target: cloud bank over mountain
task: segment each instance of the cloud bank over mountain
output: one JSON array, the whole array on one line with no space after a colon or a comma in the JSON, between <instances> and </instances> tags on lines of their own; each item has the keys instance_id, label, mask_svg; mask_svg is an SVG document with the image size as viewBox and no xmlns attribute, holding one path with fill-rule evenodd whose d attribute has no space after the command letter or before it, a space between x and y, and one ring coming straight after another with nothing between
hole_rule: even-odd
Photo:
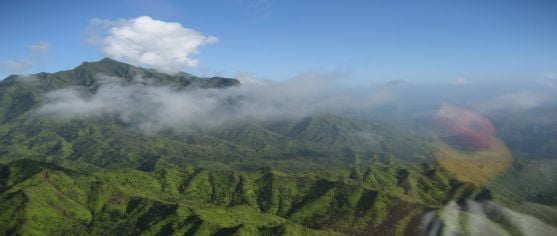
<instances>
[{"instance_id":1,"label":"cloud bank over mountain","mask_svg":"<svg viewBox=\"0 0 557 236\"><path fill-rule=\"evenodd\" d=\"M544 90L523 91L515 86L499 91L480 90L487 86L471 87L452 86L439 88L433 88L409 84L395 85L390 83L365 87L351 87L344 84L344 75L337 73L309 73L281 81L258 80L252 77L241 79L243 85L221 89L196 89L189 87L162 85L155 85L156 78L150 78L138 76L132 80L100 74L96 75L98 86L93 92L85 87L70 87L49 92L45 96L42 104L37 113L64 119L99 117L106 115L115 115L124 121L139 127L143 130L156 131L168 129L179 130L195 127L216 127L234 122L257 121L273 121L301 118L317 114L331 114L344 116L378 114L386 110L385 117L392 115L405 117L430 118L442 103L457 104L485 114L493 112L508 112L531 109L541 106L553 99L555 94ZM447 101L446 94L453 95L451 101ZM388 109L378 110L379 106ZM416 112L416 107L420 107L420 111Z\"/></svg>"},{"instance_id":2,"label":"cloud bank over mountain","mask_svg":"<svg viewBox=\"0 0 557 236\"><path fill-rule=\"evenodd\" d=\"M370 110L377 106L394 102L396 98L388 89L382 88L369 89L364 92L357 92L352 88L341 88L331 81L338 79L333 75L306 74L289 80L277 82L267 81L223 89L184 89L168 86L159 86L151 85L149 78L137 78L130 83L121 78L103 75L98 75L100 85L96 91L92 94L83 88L75 87L60 89L47 93L43 104L39 109L37 113L65 119L96 117L107 115L116 115L126 122L134 124L145 130L178 129L186 127L215 127L226 123L253 120L261 121L299 118L318 113L340 114L353 111Z\"/></svg>"}]
</instances>

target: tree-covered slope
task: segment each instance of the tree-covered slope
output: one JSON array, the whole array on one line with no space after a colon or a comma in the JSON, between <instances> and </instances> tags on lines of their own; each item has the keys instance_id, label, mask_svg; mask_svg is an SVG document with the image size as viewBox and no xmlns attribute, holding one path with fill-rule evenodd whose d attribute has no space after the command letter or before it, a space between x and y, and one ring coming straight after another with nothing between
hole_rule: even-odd
<instances>
[{"instance_id":1,"label":"tree-covered slope","mask_svg":"<svg viewBox=\"0 0 557 236\"><path fill-rule=\"evenodd\" d=\"M107 58L97 62L85 63L72 70L50 74L42 73L26 77L12 76L0 82L0 116L4 118L0 125L0 162L21 158L57 161L78 161L100 167L129 167L151 170L157 162L161 161L180 166L192 164L214 168L249 169L271 166L285 170L312 169L340 166L347 167L360 161L380 157L393 156L404 159L425 159L428 155L427 142L408 131L398 128L393 125L360 119L346 118L324 114L306 118L270 121L244 121L208 129L194 126L182 127L180 131L168 129L150 135L132 126L133 121L124 121L119 116L107 114L90 117L67 119L58 119L51 114L41 114L37 111L46 100L45 93L56 89L78 88L86 94L95 94L95 90L106 82L99 77L114 76L131 84L147 83L151 86L168 86L186 93L190 90L208 88L224 88L238 84L238 80L222 78L199 78L183 73L168 75L118 62Z\"/></svg>"},{"instance_id":2,"label":"tree-covered slope","mask_svg":"<svg viewBox=\"0 0 557 236\"><path fill-rule=\"evenodd\" d=\"M482 190L451 180L441 172L434 173L426 169L393 167L377 163L345 171L302 173L284 173L265 168L251 172L219 171L192 168L162 168L149 172L126 169L81 172L46 163L27 160L19 160L1 166L0 223L3 234L17 233L24 234L42 233L101 234L118 233L127 235L138 234L185 234L189 235L230 234L314 234L318 235L335 234L409 234L421 231L420 216L426 212L440 207L450 199L481 198Z\"/></svg>"},{"instance_id":3,"label":"tree-covered slope","mask_svg":"<svg viewBox=\"0 0 557 236\"><path fill-rule=\"evenodd\" d=\"M72 70L28 76L12 76L0 82L0 234L11 235L105 235L109 234L138 235L411 235L429 232L470 233L472 218L483 217L493 232L519 232L500 212L485 214L467 208L470 201L477 203L493 202L502 208L510 207L537 216L545 223L555 225L551 212L537 207L535 211L518 207L523 200L555 204L550 192L533 192L534 196L509 193L521 166L515 163L509 173L484 186L463 181L439 167L435 159L435 147L429 133L420 133L392 123L367 117L341 116L321 113L290 119L244 120L207 127L194 125L148 132L137 127L136 120L109 113L60 119L59 114L45 114L40 112L52 91L78 90L87 102L112 78L118 78L118 86L138 86L167 87L186 95L207 88L216 94L239 84L238 80L225 78L201 78L183 73L171 75L136 67L109 59L97 62L86 62ZM454 220L447 215L453 204L462 209L464 216ZM455 222L463 227L454 227Z\"/></svg>"}]
</instances>

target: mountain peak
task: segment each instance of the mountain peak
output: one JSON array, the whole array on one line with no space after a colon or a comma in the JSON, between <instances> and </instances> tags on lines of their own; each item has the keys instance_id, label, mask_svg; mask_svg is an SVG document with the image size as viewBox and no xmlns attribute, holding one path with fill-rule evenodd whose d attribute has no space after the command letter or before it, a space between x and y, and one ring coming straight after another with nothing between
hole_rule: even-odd
<instances>
[{"instance_id":1,"label":"mountain peak","mask_svg":"<svg viewBox=\"0 0 557 236\"><path fill-rule=\"evenodd\" d=\"M51 81L56 81L54 88L64 87L69 85L96 86L99 75L112 76L122 78L126 81L133 81L139 78L147 78L152 80L155 85L167 85L181 87L186 87L192 85L201 88L224 88L241 84L238 80L230 78L215 77L211 78L202 78L194 76L184 72L180 72L175 74L168 74L151 69L139 67L115 60L108 57L106 57L98 61L88 62L84 62L72 70L59 72L49 75L43 77L49 77Z\"/></svg>"},{"instance_id":2,"label":"mountain peak","mask_svg":"<svg viewBox=\"0 0 557 236\"><path fill-rule=\"evenodd\" d=\"M74 69L83 68L93 68L108 67L112 69L120 67L125 68L132 68L130 67L136 68L140 68L129 64L115 60L111 58L107 57L104 58L98 61L86 61L84 62L79 66Z\"/></svg>"},{"instance_id":3,"label":"mountain peak","mask_svg":"<svg viewBox=\"0 0 557 236\"><path fill-rule=\"evenodd\" d=\"M120 62L118 61L117 61L109 57L106 57L102 59L98 62Z\"/></svg>"},{"instance_id":4,"label":"mountain peak","mask_svg":"<svg viewBox=\"0 0 557 236\"><path fill-rule=\"evenodd\" d=\"M183 72L172 74L167 74L156 70L139 67L115 60L108 57L106 57L98 61L91 62L85 61L80 65L71 70L60 71L53 73L39 73L34 75L41 81L40 86L44 89L49 90L62 88L70 86L82 86L94 88L98 87L98 77L101 75L121 78L128 82L137 80L139 78L143 78L151 80L154 85L165 85L179 87L185 87L192 86L192 88L223 88L240 85L240 83L237 79L220 77L202 78ZM4 85L18 77L14 75L7 78L4 82Z\"/></svg>"}]
</instances>

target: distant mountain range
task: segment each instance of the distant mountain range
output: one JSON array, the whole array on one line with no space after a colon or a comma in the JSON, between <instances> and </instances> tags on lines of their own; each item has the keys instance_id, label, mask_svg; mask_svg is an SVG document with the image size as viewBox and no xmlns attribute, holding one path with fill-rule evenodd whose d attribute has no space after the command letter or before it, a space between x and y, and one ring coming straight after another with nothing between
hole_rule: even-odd
<instances>
[{"instance_id":1,"label":"distant mountain range","mask_svg":"<svg viewBox=\"0 0 557 236\"><path fill-rule=\"evenodd\" d=\"M146 132L133 125L133 119L108 114L60 119L53 115L39 112L47 101L49 93L66 89L78 90L85 99L96 94L107 78L117 78L119 86L139 85L171 88L181 94L208 88L217 92L241 85L237 79L219 77L201 78L183 72L170 75L105 58L97 62L85 62L72 70L23 76L14 75L0 81L0 235L50 234L91 235L119 234L124 235L350 235L412 235L439 232L470 233L473 227L450 228L451 221L446 216L447 203L463 207L470 202L499 206L535 216L548 225L557 225L557 213L542 207L522 207L521 201L529 201L555 206L557 201L554 189L532 187L529 193L516 193L517 173L540 169L536 162L516 161L506 174L493 177L491 184L480 185L465 181L439 166L434 157L437 151L433 132L424 127L419 131L371 117L353 117L328 114L317 114L297 119L262 121L246 120L209 128L185 127L179 131L168 129ZM494 232L515 234L524 232L499 211L481 215L468 210L456 221L465 225L478 217L493 223L482 226ZM523 150L519 138L507 138ZM503 131L504 137L511 137L512 131ZM531 179L545 178L530 174ZM427 215L432 223L423 221Z\"/></svg>"}]
</instances>

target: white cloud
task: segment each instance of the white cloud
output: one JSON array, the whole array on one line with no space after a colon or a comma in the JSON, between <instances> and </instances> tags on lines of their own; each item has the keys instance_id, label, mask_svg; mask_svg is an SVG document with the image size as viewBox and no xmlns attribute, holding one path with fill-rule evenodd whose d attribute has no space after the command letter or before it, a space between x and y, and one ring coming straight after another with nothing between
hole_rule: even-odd
<instances>
[{"instance_id":1,"label":"white cloud","mask_svg":"<svg viewBox=\"0 0 557 236\"><path fill-rule=\"evenodd\" d=\"M459 77L453 81L452 84L457 85L469 84L470 82L467 78L461 77Z\"/></svg>"},{"instance_id":2,"label":"white cloud","mask_svg":"<svg viewBox=\"0 0 557 236\"><path fill-rule=\"evenodd\" d=\"M251 72L239 72L233 77L237 79L238 79L242 85L263 85L266 83L272 82L270 81L265 79L259 78L257 78L255 74Z\"/></svg>"},{"instance_id":3,"label":"white cloud","mask_svg":"<svg viewBox=\"0 0 557 236\"><path fill-rule=\"evenodd\" d=\"M547 92L535 91L519 91L521 92L508 93L495 98L484 102L478 106L479 110L484 112L505 110L509 111L513 111L526 110L538 107L549 101L553 98L552 94Z\"/></svg>"},{"instance_id":4,"label":"white cloud","mask_svg":"<svg viewBox=\"0 0 557 236\"><path fill-rule=\"evenodd\" d=\"M557 73L553 72L545 72L547 73L543 73L540 75L544 78L550 79L554 80L557 79Z\"/></svg>"},{"instance_id":5,"label":"white cloud","mask_svg":"<svg viewBox=\"0 0 557 236\"><path fill-rule=\"evenodd\" d=\"M26 73L30 69L34 67L42 64L44 56L47 56L50 46L47 42L41 41L27 46L29 52L31 56L25 59L21 59L7 60L0 61L0 67L12 73Z\"/></svg>"},{"instance_id":6,"label":"white cloud","mask_svg":"<svg viewBox=\"0 0 557 236\"><path fill-rule=\"evenodd\" d=\"M0 65L4 68L10 71L17 73L21 73L29 69L33 66L33 63L27 60L5 60L0 62Z\"/></svg>"},{"instance_id":7,"label":"white cloud","mask_svg":"<svg viewBox=\"0 0 557 236\"><path fill-rule=\"evenodd\" d=\"M542 84L548 86L555 89L556 87L557 89L557 73L549 72L545 73L544 73L541 75L544 79L539 82Z\"/></svg>"},{"instance_id":8,"label":"white cloud","mask_svg":"<svg viewBox=\"0 0 557 236\"><path fill-rule=\"evenodd\" d=\"M47 54L50 48L50 45L46 42L42 41L37 43L29 45L28 48L31 53L37 55L43 55Z\"/></svg>"},{"instance_id":9,"label":"white cloud","mask_svg":"<svg viewBox=\"0 0 557 236\"><path fill-rule=\"evenodd\" d=\"M87 38L87 42L96 44L100 44L103 54L114 59L123 61L132 64L157 69L166 72L176 72L186 67L198 67L199 61L192 56L199 53L200 46L217 42L218 38L211 36L206 36L201 33L189 28L184 28L180 23L174 22L166 22L154 19L148 16L143 16L131 19L110 20L96 19L91 20Z\"/></svg>"},{"instance_id":10,"label":"white cloud","mask_svg":"<svg viewBox=\"0 0 557 236\"><path fill-rule=\"evenodd\" d=\"M368 89L365 93L356 94L352 88L342 88L332 82L337 75L307 74L285 81L269 81L261 83L251 83L226 89L207 89L181 90L173 87L149 85L149 78L135 79L131 84L121 78L99 75L100 86L93 95L84 88L70 88L58 90L47 93L38 114L67 119L113 115L120 117L123 121L136 126L145 131L155 131L169 129L180 131L189 127L215 127L231 122L251 120L261 121L294 119L318 113L343 114L348 111L369 111L377 106L392 103L396 97L388 91Z\"/></svg>"},{"instance_id":11,"label":"white cloud","mask_svg":"<svg viewBox=\"0 0 557 236\"><path fill-rule=\"evenodd\" d=\"M270 0L237 0L237 4L238 3L245 6L248 11L255 17L259 20L264 20L268 19L271 15L272 9L272 1Z\"/></svg>"}]
</instances>

